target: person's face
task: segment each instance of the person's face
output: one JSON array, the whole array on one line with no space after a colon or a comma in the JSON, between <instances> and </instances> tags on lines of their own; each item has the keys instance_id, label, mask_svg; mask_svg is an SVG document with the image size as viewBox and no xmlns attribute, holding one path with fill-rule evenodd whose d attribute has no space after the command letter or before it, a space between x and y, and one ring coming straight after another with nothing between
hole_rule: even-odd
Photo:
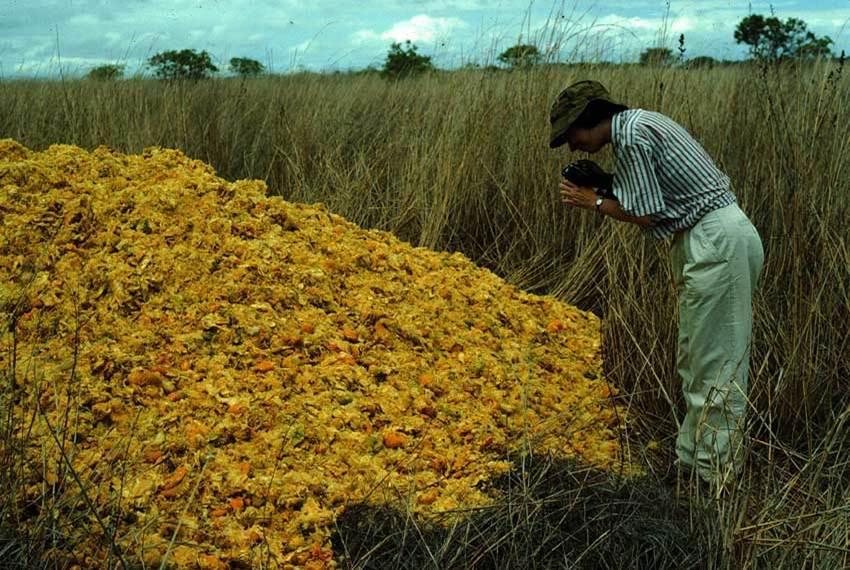
<instances>
[{"instance_id":1,"label":"person's face","mask_svg":"<svg viewBox=\"0 0 850 570\"><path fill-rule=\"evenodd\" d=\"M596 153L603 147L606 142L600 124L591 129L571 127L567 132L567 142L571 151L581 151L589 153Z\"/></svg>"}]
</instances>

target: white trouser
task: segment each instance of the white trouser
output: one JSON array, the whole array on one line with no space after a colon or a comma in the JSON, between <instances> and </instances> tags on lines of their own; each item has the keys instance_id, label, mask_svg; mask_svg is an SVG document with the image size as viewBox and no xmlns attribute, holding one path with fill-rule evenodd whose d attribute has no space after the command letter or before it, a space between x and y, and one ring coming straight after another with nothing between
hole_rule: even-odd
<instances>
[{"instance_id":1,"label":"white trouser","mask_svg":"<svg viewBox=\"0 0 850 570\"><path fill-rule=\"evenodd\" d=\"M752 298L762 269L764 253L758 232L736 203L707 213L694 227L675 235L671 249L672 268L678 295L679 323L677 366L682 383L687 410L677 437L676 450L680 463L696 470L702 479L717 482L738 469L742 461L743 427L747 405L749 360L752 329Z\"/></svg>"}]
</instances>

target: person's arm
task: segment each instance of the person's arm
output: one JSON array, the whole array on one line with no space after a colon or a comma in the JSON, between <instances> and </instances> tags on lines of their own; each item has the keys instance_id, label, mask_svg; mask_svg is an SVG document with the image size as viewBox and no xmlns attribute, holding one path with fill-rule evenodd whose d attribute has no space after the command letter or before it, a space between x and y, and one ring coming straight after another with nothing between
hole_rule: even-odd
<instances>
[{"instance_id":1,"label":"person's arm","mask_svg":"<svg viewBox=\"0 0 850 570\"><path fill-rule=\"evenodd\" d=\"M605 198L598 209L600 213L613 218L619 221L631 223L635 224L643 228L651 227L654 223L649 216L631 216L625 213L620 207L619 202L613 199Z\"/></svg>"},{"instance_id":2,"label":"person's arm","mask_svg":"<svg viewBox=\"0 0 850 570\"><path fill-rule=\"evenodd\" d=\"M595 202L596 204L597 195L595 191L588 187L580 187L567 180L563 180L560 184L560 190L563 197L563 202L570 206L591 210L596 210ZM653 223L649 216L632 216L627 214L621 209L618 201L611 199L605 198L599 208L599 213L609 216L620 221L636 224L644 228L652 226Z\"/></svg>"}]
</instances>

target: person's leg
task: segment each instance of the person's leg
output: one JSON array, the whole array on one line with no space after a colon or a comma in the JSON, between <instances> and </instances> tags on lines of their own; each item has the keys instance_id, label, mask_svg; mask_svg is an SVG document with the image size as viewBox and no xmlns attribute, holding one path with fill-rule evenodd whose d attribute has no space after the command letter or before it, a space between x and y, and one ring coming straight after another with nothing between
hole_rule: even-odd
<instances>
[{"instance_id":1,"label":"person's leg","mask_svg":"<svg viewBox=\"0 0 850 570\"><path fill-rule=\"evenodd\" d=\"M674 237L671 246L671 268L677 295L678 317L677 356L676 366L678 375L685 394L689 391L693 378L690 368L689 341L689 328L688 311L683 305L685 298L685 287L683 271L686 260L684 245L687 239L687 232ZM694 462L694 447L696 424L694 418L686 415L679 427L679 435L677 439L676 451L680 465L691 467Z\"/></svg>"},{"instance_id":2,"label":"person's leg","mask_svg":"<svg viewBox=\"0 0 850 570\"><path fill-rule=\"evenodd\" d=\"M688 368L683 377L683 388L687 409L677 440L677 453L683 463L692 465L703 479L715 482L740 466L743 430L747 404L749 359L752 324L752 296L761 267L763 256L760 239L750 223L737 206L730 206L710 213L685 235L683 246L685 261L682 273L684 289L680 307L684 332L679 333L688 340Z\"/></svg>"}]
</instances>

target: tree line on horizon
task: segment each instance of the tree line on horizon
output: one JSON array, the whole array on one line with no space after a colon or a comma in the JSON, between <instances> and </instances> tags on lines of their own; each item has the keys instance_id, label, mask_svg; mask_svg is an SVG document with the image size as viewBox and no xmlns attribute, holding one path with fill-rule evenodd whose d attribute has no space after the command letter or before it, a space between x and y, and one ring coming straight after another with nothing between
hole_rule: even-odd
<instances>
[{"instance_id":1,"label":"tree line on horizon","mask_svg":"<svg viewBox=\"0 0 850 570\"><path fill-rule=\"evenodd\" d=\"M834 42L829 36L817 37L802 19L790 18L783 21L774 16L768 17L755 14L742 18L734 32L735 43L747 45L752 60L773 63L779 63L791 60L806 60L824 57L836 57L829 48ZM219 71L208 52L191 49L162 51L147 59L146 66L154 71L155 77L165 80L205 80ZM384 77L398 79L436 70L431 57L419 53L417 46L409 41L392 43L381 68L368 67L362 72L377 73ZM704 56L685 59L684 34L680 34L678 56L668 47L649 47L641 52L638 64L650 66L673 66L677 64L691 68L700 68L737 63ZM548 63L544 54L535 45L519 43L504 50L497 58L504 68L493 65L485 66L487 70L522 69ZM266 67L258 60L242 57L230 58L228 70L231 74L244 78L256 77L266 73ZM125 66L120 64L106 64L92 68L86 77L95 80L114 80L124 77ZM479 64L471 63L464 67L481 68ZM845 55L843 51L838 58L843 62Z\"/></svg>"}]
</instances>

